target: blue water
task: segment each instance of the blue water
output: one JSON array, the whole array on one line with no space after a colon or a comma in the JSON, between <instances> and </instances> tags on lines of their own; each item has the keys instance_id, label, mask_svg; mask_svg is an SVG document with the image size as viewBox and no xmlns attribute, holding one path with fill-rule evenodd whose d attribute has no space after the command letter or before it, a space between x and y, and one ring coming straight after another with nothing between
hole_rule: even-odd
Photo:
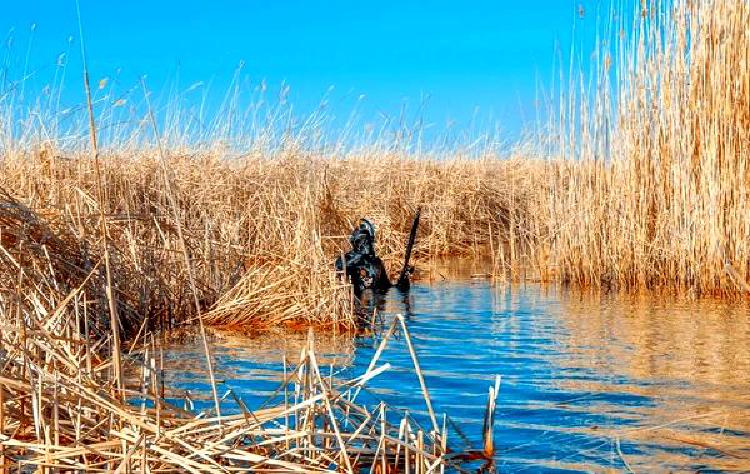
<instances>
[{"instance_id":1,"label":"blue water","mask_svg":"<svg viewBox=\"0 0 750 474\"><path fill-rule=\"evenodd\" d=\"M750 470L750 338L750 317L746 306L717 302L680 302L658 297L623 297L575 294L534 285L510 288L496 287L487 282L466 280L415 285L406 298L395 291L388 295L377 325L385 329L396 313L404 314L437 414L447 413L458 428L451 433L451 444L456 448L481 446L481 429L488 389L498 374L502 378L495 425L496 469L500 472L609 472L734 472ZM295 362L305 336L262 335L258 336L217 333L211 342L221 391L231 388L251 407L258 405L278 388L283 368L282 357ZM385 400L392 409L407 409L425 426L430 426L422 394L403 336L399 334L390 341L380 363L389 362L393 368L371 381L359 401ZM365 372L384 331L375 331L376 336L315 336L320 359L337 377L348 378ZM202 349L195 340L171 346L166 353L167 385L178 389L171 394L176 399L182 390L190 390L198 409L210 406Z\"/></svg>"}]
</instances>

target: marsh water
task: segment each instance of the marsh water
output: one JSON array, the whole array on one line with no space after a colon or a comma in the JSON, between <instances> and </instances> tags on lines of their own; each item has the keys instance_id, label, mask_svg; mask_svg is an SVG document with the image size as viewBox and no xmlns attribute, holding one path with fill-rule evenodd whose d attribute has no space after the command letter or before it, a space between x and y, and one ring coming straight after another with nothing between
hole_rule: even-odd
<instances>
[{"instance_id":1,"label":"marsh water","mask_svg":"<svg viewBox=\"0 0 750 474\"><path fill-rule=\"evenodd\" d=\"M484 280L463 279L415 284L407 296L394 291L386 297L381 324L387 325L394 314L404 313L437 413L448 413L466 439L454 435L453 444L479 447L487 391L497 374L502 377L494 434L497 472L750 472L750 316L747 305L715 301L682 301L653 296L584 295L537 285L495 286ZM297 358L305 336L252 336L220 333L212 339L217 375L225 389L231 388L252 408L274 392L282 379L282 357ZM382 359L393 367L370 382L369 396L407 410L427 423L424 402L403 337L392 339ZM318 335L315 342L325 364L333 366L338 378L364 373L381 337L377 331L373 335L355 337ZM198 407L209 405L202 347L196 340L170 346L164 356L169 384L179 390L191 390Z\"/></svg>"}]
</instances>

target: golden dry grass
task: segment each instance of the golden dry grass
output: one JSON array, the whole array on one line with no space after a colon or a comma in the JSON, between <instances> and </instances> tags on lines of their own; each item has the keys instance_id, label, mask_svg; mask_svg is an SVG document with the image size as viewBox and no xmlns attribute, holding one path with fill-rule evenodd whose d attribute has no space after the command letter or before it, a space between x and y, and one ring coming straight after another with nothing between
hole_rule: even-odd
<instances>
[{"instance_id":1,"label":"golden dry grass","mask_svg":"<svg viewBox=\"0 0 750 474\"><path fill-rule=\"evenodd\" d=\"M750 167L750 6L743 0L713 0L697 2L680 0L663 2L641 2L632 25L615 28L610 49L599 51L601 70L595 71L597 85L592 91L574 92L561 106L563 162L551 167L547 176L549 190L537 212L531 214L541 231L537 246L544 248L562 280L582 285L611 286L627 289L667 289L699 295L746 293L750 269Z\"/></svg>"},{"instance_id":2,"label":"golden dry grass","mask_svg":"<svg viewBox=\"0 0 750 474\"><path fill-rule=\"evenodd\" d=\"M317 323L341 322L344 326L350 315L348 288L335 280L331 263L347 245L347 235L360 216L370 216L378 226L378 247L392 273L398 272L414 210L419 204L425 209L415 253L422 258L443 255L477 255L485 250L491 232L499 242L512 214L520 212L527 167L520 161L498 159L435 161L376 156L333 159L293 155L262 158L248 157L227 161L218 156L170 156L168 161L174 182L173 191L203 308L217 305L205 318L216 325L256 324L260 326L287 321ZM102 161L107 190L105 208L117 275L114 279L120 303L151 320L152 327L185 320L194 312L176 229L163 186L157 160L144 151L127 157L109 156ZM47 224L69 247L57 249L55 258L89 261L78 266L93 265L100 251L94 174L89 160L44 153L37 153L3 160L0 187L13 191L18 201L7 211L24 205L28 215ZM11 254L23 254L23 223L18 221L3 235L3 247ZM28 234L25 240L40 246L39 238ZM69 286L83 277L72 273Z\"/></svg>"},{"instance_id":3,"label":"golden dry grass","mask_svg":"<svg viewBox=\"0 0 750 474\"><path fill-rule=\"evenodd\" d=\"M100 209L106 216L120 319L126 333L134 331L145 317L154 328L188 321L195 313L189 277L194 272L199 303L208 322L218 325L322 324L350 326L353 316L347 288L333 277L330 263L346 245L346 236L358 218L367 215L378 225L378 245L392 273L397 271L412 214L418 205L424 210L416 251L420 260L447 255L491 255L496 277L507 278L535 277L585 286L630 289L657 289L700 294L744 294L750 271L750 215L748 209L750 102L748 7L742 0L723 0L695 3L678 0L639 7L632 25L617 25L612 48L600 51L601 63L592 89L569 89L561 102L557 155L546 159L532 158L534 146L519 147L512 159L492 152L419 154L383 144L346 151L341 146L305 149L305 136L285 136L272 148L272 126L251 132L255 143L239 154L220 144L190 148L183 142L172 140L175 124L163 134L164 152L148 145L148 133L124 136L101 152L104 195L99 197L94 163L61 139L34 141L32 131L21 135L16 144L7 142L12 133L4 129L0 184L7 194L4 213L22 206L26 216L55 236L54 251L17 219L2 232L3 259L33 259L37 273L45 268L71 276L66 287L79 286L83 273L101 258ZM13 281L17 272L13 265L3 264L4 281ZM94 295L103 277L98 272L89 284ZM184 256L179 231L183 231L188 260ZM302 127L298 133L316 135L315 129Z\"/></svg>"},{"instance_id":4,"label":"golden dry grass","mask_svg":"<svg viewBox=\"0 0 750 474\"><path fill-rule=\"evenodd\" d=\"M418 205L425 210L417 244L417 257L491 254L496 275L509 279L531 274L544 280L607 288L671 290L699 295L710 293L726 295L745 293L750 270L750 215L748 209L750 97L748 6L739 0L692 3L681 1L652 4L638 11L631 28L614 34L615 46L598 52L603 58L594 89L571 90L561 103L559 155L543 160L530 158L531 152L509 159L488 151L477 156L421 155L383 145L353 150L306 151L300 137L289 137L271 151L262 135L257 144L237 156L218 144L191 151L176 145L164 151L178 217L176 222L156 149L131 135L101 153L105 195L99 203L93 163L78 153L54 148L54 141L5 147L0 186L68 244L53 259L71 259L88 268L100 257L98 214L102 207L109 225L120 306L131 314L121 318L126 330L133 330L144 316L156 326L187 320L194 311L178 229L182 228L202 307L213 308L206 320L218 325L298 323L345 325L353 319L347 291L331 275L331 262L346 245L346 235L359 217L370 216L378 226L379 249L392 272L397 271L412 213ZM14 224L3 233L3 246L9 254L23 252L22 228ZM4 266L7 282L13 279L13 267ZM76 286L81 272L67 284Z\"/></svg>"}]
</instances>

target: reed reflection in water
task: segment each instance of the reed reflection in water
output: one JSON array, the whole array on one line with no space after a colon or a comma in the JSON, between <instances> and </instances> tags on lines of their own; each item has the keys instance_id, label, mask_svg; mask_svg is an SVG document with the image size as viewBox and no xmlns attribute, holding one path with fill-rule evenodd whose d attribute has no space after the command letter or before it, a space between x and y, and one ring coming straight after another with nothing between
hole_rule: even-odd
<instances>
[{"instance_id":1,"label":"reed reflection in water","mask_svg":"<svg viewBox=\"0 0 750 474\"><path fill-rule=\"evenodd\" d=\"M509 288L495 287L484 281L450 281L415 285L407 296L391 291L384 304L381 324L387 325L394 314L405 312L436 411L448 413L462 433L452 439L458 448L467 443L479 448L487 389L497 373L502 376L495 431L499 472L635 471L640 472L750 471L750 320L747 305L713 301L681 301L655 296L586 295L533 285ZM276 334L256 336L220 333L213 340L218 376L252 408L273 393L283 375L282 357L295 361L306 336ZM392 339L382 359L394 367L370 382L369 400L385 399L390 405L408 409L416 418L427 420L423 400L403 339ZM200 345L189 341L171 346L166 352L167 386L192 392L198 407L210 405ZM380 336L340 337L317 335L317 344L334 376L339 372L362 373L376 349Z\"/></svg>"}]
</instances>

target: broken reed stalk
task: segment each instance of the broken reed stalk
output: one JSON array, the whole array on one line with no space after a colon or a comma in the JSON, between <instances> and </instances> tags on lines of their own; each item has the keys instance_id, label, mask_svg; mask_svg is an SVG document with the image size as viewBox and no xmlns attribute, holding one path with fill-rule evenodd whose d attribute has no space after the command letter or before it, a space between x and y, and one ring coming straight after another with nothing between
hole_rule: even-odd
<instances>
[{"instance_id":1,"label":"broken reed stalk","mask_svg":"<svg viewBox=\"0 0 750 474\"><path fill-rule=\"evenodd\" d=\"M221 425L221 410L217 392L212 359L204 325L202 310L200 303L192 265L183 232L181 221L172 189L172 181L166 156L162 143L146 86L145 79L141 76L141 83L147 107L150 123L152 127L157 146L163 173L165 190L171 208L179 242L181 247L190 287L192 292L194 305L205 356L216 413Z\"/></svg>"},{"instance_id":2,"label":"broken reed stalk","mask_svg":"<svg viewBox=\"0 0 750 474\"><path fill-rule=\"evenodd\" d=\"M377 349L370 362L366 370L366 373L373 371L383 352L386 349L388 342L395 332L397 328L398 324L398 318L394 318L385 334L382 337ZM352 396L352 401L355 401L361 390L359 386Z\"/></svg>"},{"instance_id":3,"label":"broken reed stalk","mask_svg":"<svg viewBox=\"0 0 750 474\"><path fill-rule=\"evenodd\" d=\"M439 426L433 409L428 389L424 380L419 361L412 343L410 333L405 323L403 315L399 314L395 317L400 323L409 352L413 362L416 374L418 378L433 428L433 431L436 437L439 436L440 432Z\"/></svg>"},{"instance_id":4,"label":"broken reed stalk","mask_svg":"<svg viewBox=\"0 0 750 474\"><path fill-rule=\"evenodd\" d=\"M120 344L120 325L112 282L112 271L109 248L107 223L105 209L105 202L104 185L101 171L97 141L97 134L87 65L79 0L76 0L76 10L79 29L81 58L82 62L84 87L87 107L91 153L94 163L96 178L96 184L99 206L99 216L102 245L102 250L104 257L106 281L105 292L109 311L111 332L113 340L112 351L113 357L114 375L118 396L124 399L122 373L121 349Z\"/></svg>"},{"instance_id":5,"label":"broken reed stalk","mask_svg":"<svg viewBox=\"0 0 750 474\"><path fill-rule=\"evenodd\" d=\"M0 438L3 438L5 435L5 391L4 387L0 383ZM0 473L4 474L7 472L6 467L5 449L4 445L0 444Z\"/></svg>"},{"instance_id":6,"label":"broken reed stalk","mask_svg":"<svg viewBox=\"0 0 750 474\"><path fill-rule=\"evenodd\" d=\"M447 423L447 414L444 413L443 418L442 434L440 439L441 443L441 448L443 452L447 452L447 442L448 438ZM445 470L445 465L441 463L440 468L441 474L444 474Z\"/></svg>"},{"instance_id":7,"label":"broken reed stalk","mask_svg":"<svg viewBox=\"0 0 750 474\"><path fill-rule=\"evenodd\" d=\"M500 376L496 376L495 385L489 387L486 408L483 423L483 455L488 459L492 459L495 453L494 432L496 404L500 386Z\"/></svg>"}]
</instances>

